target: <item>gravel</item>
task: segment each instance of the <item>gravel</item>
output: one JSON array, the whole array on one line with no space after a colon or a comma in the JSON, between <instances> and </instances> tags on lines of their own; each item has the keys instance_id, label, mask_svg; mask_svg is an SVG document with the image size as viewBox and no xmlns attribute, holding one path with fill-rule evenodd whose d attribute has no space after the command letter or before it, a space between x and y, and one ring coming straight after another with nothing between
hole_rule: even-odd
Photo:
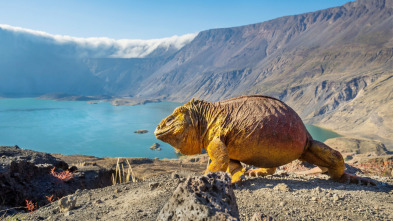
<instances>
[{"instance_id":1,"label":"gravel","mask_svg":"<svg viewBox=\"0 0 393 221\"><path fill-rule=\"evenodd\" d=\"M249 177L240 184L236 185L234 190L240 214L240 220L250 220L257 213L261 213L274 220L393 220L393 178L372 177L378 182L378 186L365 186L344 184L333 182L327 175L307 176L301 176L290 173L283 175L276 175L265 177ZM155 220L162 207L170 197L179 183L185 180L183 176L167 174L153 177L142 182L121 184L93 190L79 190L73 195L77 200L75 209L65 213L60 213L57 201L44 207L32 213L23 214L25 220ZM153 182L156 188L150 188Z\"/></svg>"}]
</instances>

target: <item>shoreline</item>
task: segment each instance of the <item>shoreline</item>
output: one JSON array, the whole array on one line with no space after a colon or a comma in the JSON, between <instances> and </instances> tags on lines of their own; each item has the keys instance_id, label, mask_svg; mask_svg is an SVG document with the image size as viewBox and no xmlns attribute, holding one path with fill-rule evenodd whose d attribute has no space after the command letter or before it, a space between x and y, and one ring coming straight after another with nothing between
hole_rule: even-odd
<instances>
[{"instance_id":1,"label":"shoreline","mask_svg":"<svg viewBox=\"0 0 393 221\"><path fill-rule=\"evenodd\" d=\"M44 95L36 97L35 96L17 97L1 97L0 95L0 99L20 99L18 98L24 99L29 98L42 100L65 101L85 101L89 104L95 104L98 102L105 102L109 103L114 106L131 106L142 105L150 103L156 103L163 102L166 100L156 99L135 98L131 97L120 97L104 96L106 95L100 96L89 96L77 95L55 94L47 94L49 95Z\"/></svg>"},{"instance_id":2,"label":"shoreline","mask_svg":"<svg viewBox=\"0 0 393 221\"><path fill-rule=\"evenodd\" d=\"M97 104L94 102L107 102L114 106L130 106L143 105L149 103L155 103L162 102L162 100L158 99L146 99L142 98L124 97L116 97L103 95L101 96L82 96L76 95L58 94L54 94L52 95L45 95L37 97L34 98L38 99L42 99L60 101L87 101L88 104Z\"/></svg>"}]
</instances>

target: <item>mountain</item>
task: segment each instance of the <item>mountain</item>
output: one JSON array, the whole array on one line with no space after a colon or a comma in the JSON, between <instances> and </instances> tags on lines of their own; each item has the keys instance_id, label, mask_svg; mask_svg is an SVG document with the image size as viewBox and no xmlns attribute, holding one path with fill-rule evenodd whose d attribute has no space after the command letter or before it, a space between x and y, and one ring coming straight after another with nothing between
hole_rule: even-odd
<instances>
[{"instance_id":1,"label":"mountain","mask_svg":"<svg viewBox=\"0 0 393 221\"><path fill-rule=\"evenodd\" d=\"M245 94L265 94L280 98L296 110L306 122L333 129L344 134L382 140L386 145L393 147L391 136L393 132L393 116L391 111L393 104L393 0L361 0L348 3L343 6L299 15L283 17L262 23L240 27L203 31L189 44L184 47L168 62L145 81L140 87L138 95L144 97L165 97L171 100L183 101L195 97L202 98L214 101Z\"/></svg>"},{"instance_id":2,"label":"mountain","mask_svg":"<svg viewBox=\"0 0 393 221\"><path fill-rule=\"evenodd\" d=\"M337 7L298 15L283 17L261 23L231 28L214 29L200 32L196 35L182 36L175 39L147 42L104 39L80 39L22 30L0 25L0 96L33 96L57 92L85 95L98 95L131 96L139 98L158 98L173 101L185 101L195 97L215 101L246 94L265 94L279 98L295 109L306 122L329 128L346 135L380 140L386 144L389 148L393 148L393 115L392 111L393 102L393 0L359 0Z\"/></svg>"},{"instance_id":3,"label":"mountain","mask_svg":"<svg viewBox=\"0 0 393 221\"><path fill-rule=\"evenodd\" d=\"M188 98L195 96L216 100L239 94L250 93L267 93L284 99L300 85L311 84L317 80L321 82L334 74L350 76L351 79L354 73L364 79L364 72L371 72L375 73L391 69L391 59L393 43L393 35L392 8L385 7L385 1L373 1L369 0L349 3L344 6L300 15L284 17L258 24L232 28L211 30L202 32L190 43L177 53L175 57L168 62L155 73L150 80L146 81L143 87L151 86L151 90L140 93L141 96L159 96L167 93L171 99L184 100L184 85L190 85L186 89ZM355 96L352 94L344 96Z\"/></svg>"}]
</instances>

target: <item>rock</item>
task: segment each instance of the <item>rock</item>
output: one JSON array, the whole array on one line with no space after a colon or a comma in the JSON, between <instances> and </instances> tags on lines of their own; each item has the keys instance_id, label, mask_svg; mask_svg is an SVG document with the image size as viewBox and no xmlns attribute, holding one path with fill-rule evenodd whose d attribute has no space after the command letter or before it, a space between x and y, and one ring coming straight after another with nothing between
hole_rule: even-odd
<instances>
[{"instance_id":1,"label":"rock","mask_svg":"<svg viewBox=\"0 0 393 221\"><path fill-rule=\"evenodd\" d=\"M278 184L272 189L277 190L287 192L291 191L290 187L286 184L284 183L280 183Z\"/></svg>"},{"instance_id":2,"label":"rock","mask_svg":"<svg viewBox=\"0 0 393 221\"><path fill-rule=\"evenodd\" d=\"M142 129L134 131L134 133L142 134L147 133L148 133L148 130L144 129Z\"/></svg>"},{"instance_id":3,"label":"rock","mask_svg":"<svg viewBox=\"0 0 393 221\"><path fill-rule=\"evenodd\" d=\"M73 173L79 170L78 169L76 166L71 166L69 169L70 172Z\"/></svg>"},{"instance_id":4,"label":"rock","mask_svg":"<svg viewBox=\"0 0 393 221\"><path fill-rule=\"evenodd\" d=\"M250 221L272 221L273 219L273 218L266 215L262 213L258 212L254 214Z\"/></svg>"},{"instance_id":5,"label":"rock","mask_svg":"<svg viewBox=\"0 0 393 221\"><path fill-rule=\"evenodd\" d=\"M159 185L159 183L157 182L153 182L155 183L149 183L149 186L151 190L152 190L156 189Z\"/></svg>"},{"instance_id":6,"label":"rock","mask_svg":"<svg viewBox=\"0 0 393 221\"><path fill-rule=\"evenodd\" d=\"M287 171L279 170L281 171L277 171L276 174L276 175L284 177L286 176L290 176L289 175Z\"/></svg>"},{"instance_id":7,"label":"rock","mask_svg":"<svg viewBox=\"0 0 393 221\"><path fill-rule=\"evenodd\" d=\"M169 200L164 206L158 215L157 220L239 220L239 214L238 207L236 203L236 199L231 184L231 178L225 172L218 172L216 173L210 173L204 176L194 177L187 178L184 183L180 183Z\"/></svg>"},{"instance_id":8,"label":"rock","mask_svg":"<svg viewBox=\"0 0 393 221\"><path fill-rule=\"evenodd\" d=\"M66 216L69 216L75 213L71 212L73 211L68 211L67 212L66 211L64 215Z\"/></svg>"},{"instance_id":9,"label":"rock","mask_svg":"<svg viewBox=\"0 0 393 221\"><path fill-rule=\"evenodd\" d=\"M200 159L198 158L192 158L191 157L190 162L199 162Z\"/></svg>"},{"instance_id":10,"label":"rock","mask_svg":"<svg viewBox=\"0 0 393 221\"><path fill-rule=\"evenodd\" d=\"M321 188L319 186L315 188L312 190L313 195L314 194L317 194L322 192Z\"/></svg>"},{"instance_id":11,"label":"rock","mask_svg":"<svg viewBox=\"0 0 393 221\"><path fill-rule=\"evenodd\" d=\"M60 212L67 212L75 208L76 202L77 201L76 197L72 196L66 196L68 197L64 197L58 201L58 205L59 205Z\"/></svg>"},{"instance_id":12,"label":"rock","mask_svg":"<svg viewBox=\"0 0 393 221\"><path fill-rule=\"evenodd\" d=\"M102 204L104 202L100 199L97 200L93 203L98 204Z\"/></svg>"},{"instance_id":13,"label":"rock","mask_svg":"<svg viewBox=\"0 0 393 221\"><path fill-rule=\"evenodd\" d=\"M171 177L172 179L176 179L180 178L179 174L175 173L172 173Z\"/></svg>"},{"instance_id":14,"label":"rock","mask_svg":"<svg viewBox=\"0 0 393 221\"><path fill-rule=\"evenodd\" d=\"M0 157L0 196L2 197L1 206L6 205L12 207L18 207L26 205L24 198L25 199L33 199L39 205L44 205L48 203L46 196L50 196L54 194L53 190L59 188L63 188L63 186L59 187L58 183L53 182L53 177L50 172L52 168L60 168L64 170L68 169L68 164L50 154L38 152L30 150L22 149L17 146L8 147L6 146L0 146ZM76 184L71 188L65 188L56 195L59 197L73 193L78 184Z\"/></svg>"},{"instance_id":15,"label":"rock","mask_svg":"<svg viewBox=\"0 0 393 221\"><path fill-rule=\"evenodd\" d=\"M155 150L160 151L161 150L160 145L161 144L155 143L150 147L151 150Z\"/></svg>"}]
</instances>

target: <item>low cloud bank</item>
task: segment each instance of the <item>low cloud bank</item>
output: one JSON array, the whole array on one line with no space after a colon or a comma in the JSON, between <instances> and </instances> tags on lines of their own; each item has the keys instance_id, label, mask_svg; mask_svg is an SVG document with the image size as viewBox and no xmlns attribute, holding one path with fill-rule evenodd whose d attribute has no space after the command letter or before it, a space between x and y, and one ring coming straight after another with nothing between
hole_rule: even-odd
<instances>
[{"instance_id":1,"label":"low cloud bank","mask_svg":"<svg viewBox=\"0 0 393 221\"><path fill-rule=\"evenodd\" d=\"M22 35L35 41L39 41L61 45L70 45L76 48L80 56L101 57L124 58L142 58L147 56L158 49L163 51L178 50L190 42L196 37L197 33L189 34L178 36L177 35L167 38L146 40L124 39L117 40L104 37L82 38L73 37L65 35L53 35L42 31L38 31L2 24L0 24L0 29L11 32L17 35Z\"/></svg>"}]
</instances>

